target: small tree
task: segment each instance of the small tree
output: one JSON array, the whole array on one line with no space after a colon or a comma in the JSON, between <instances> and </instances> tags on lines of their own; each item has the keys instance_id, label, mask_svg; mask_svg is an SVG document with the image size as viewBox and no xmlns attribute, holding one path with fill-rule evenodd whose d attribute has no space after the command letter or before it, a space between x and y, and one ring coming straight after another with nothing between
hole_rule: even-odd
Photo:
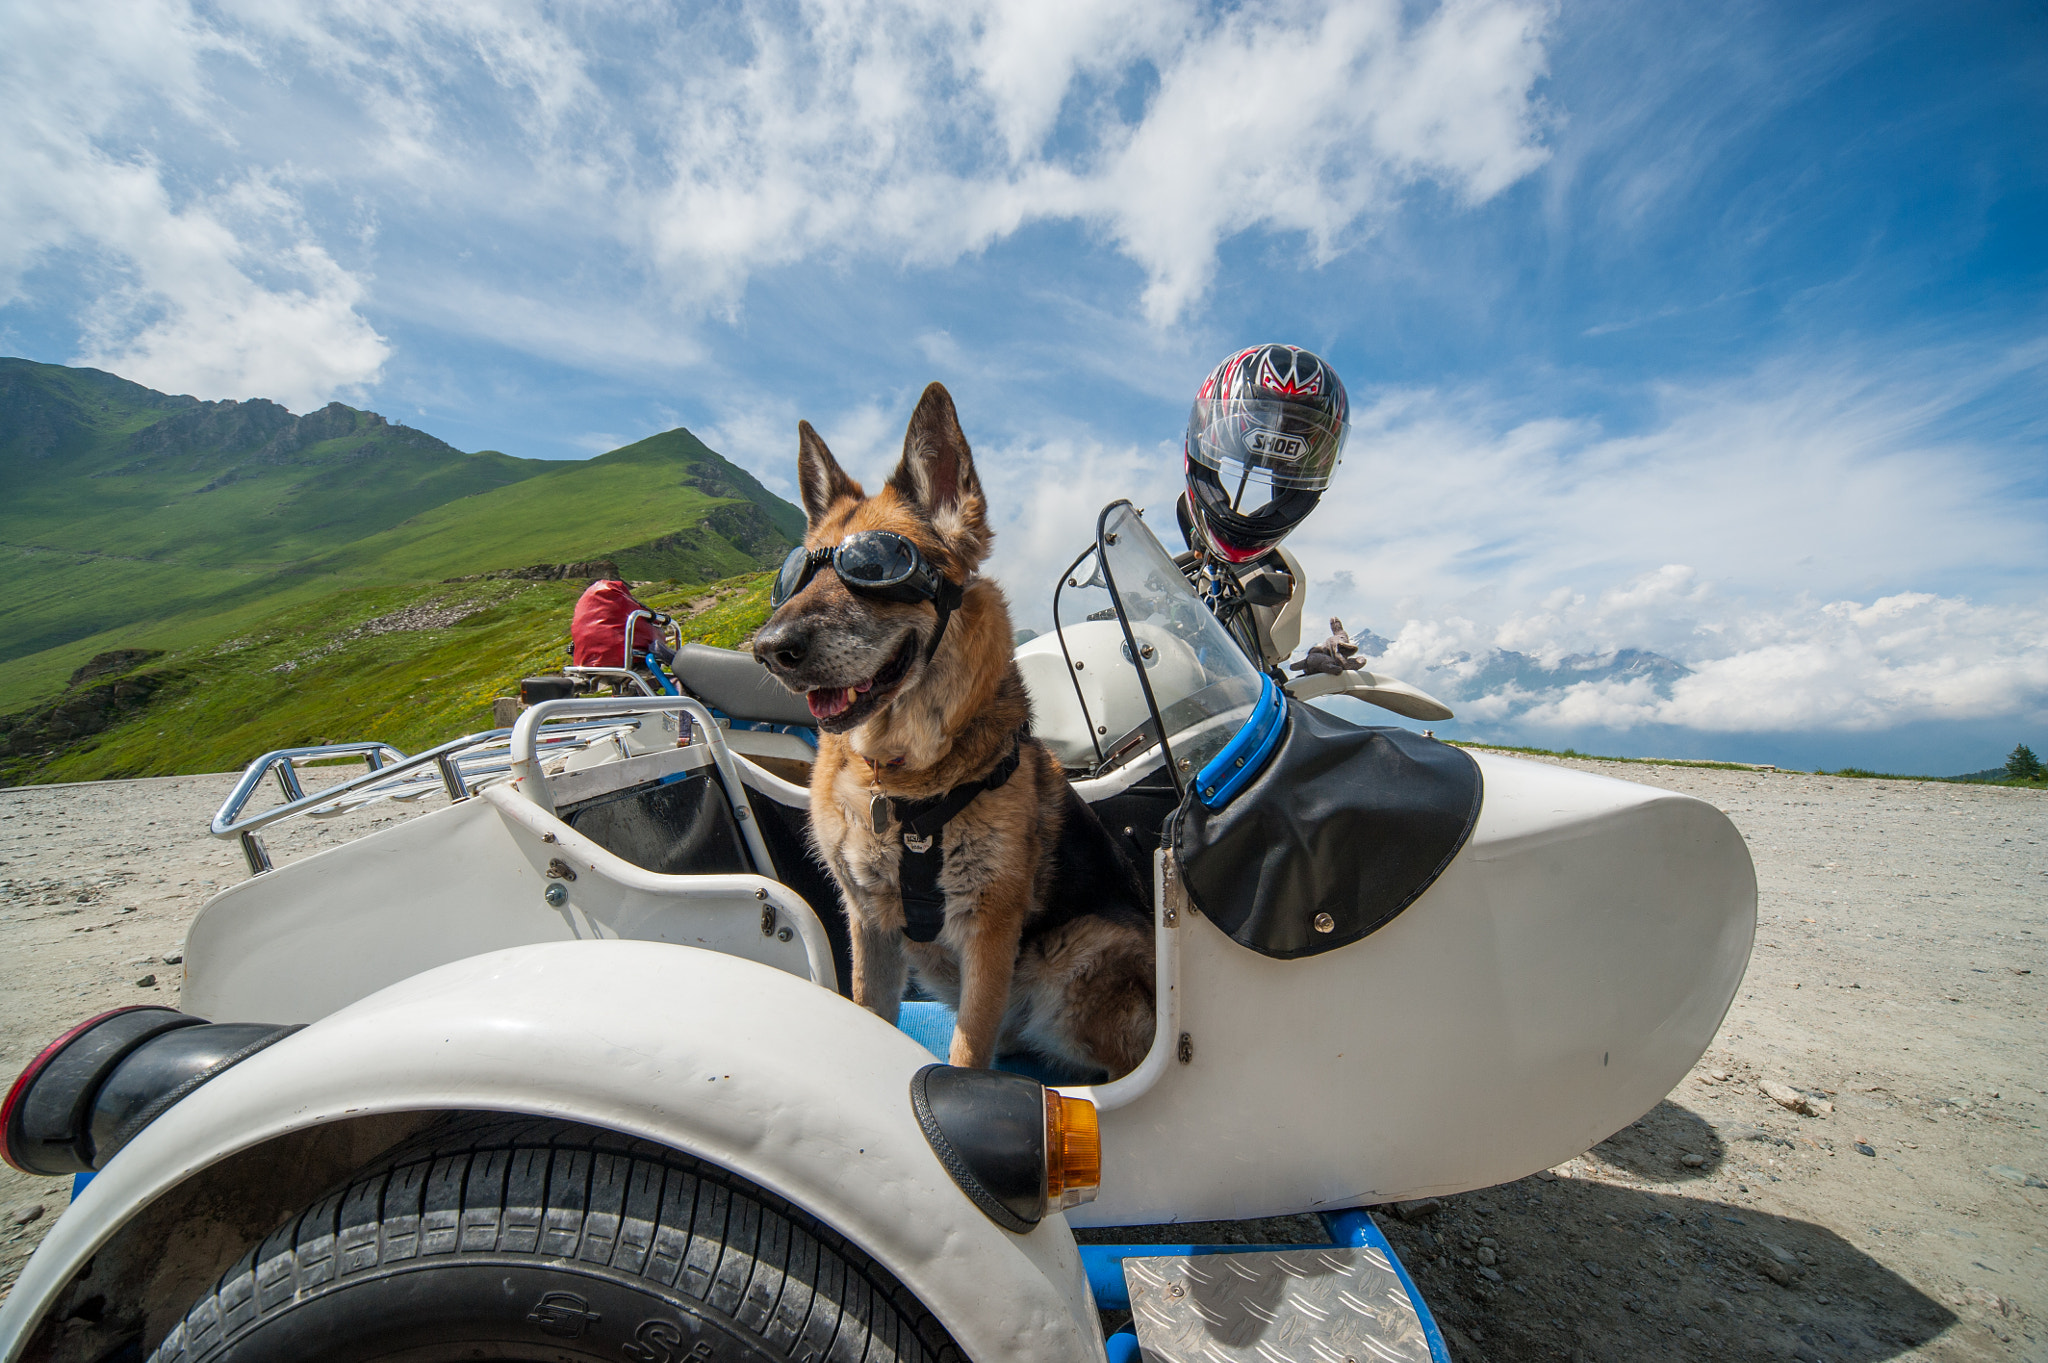
<instances>
[{"instance_id":1,"label":"small tree","mask_svg":"<svg viewBox=\"0 0 2048 1363\"><path fill-rule=\"evenodd\" d=\"M2020 743L2009 755L2005 764L2005 770L2010 779L2033 781L2041 779L2044 774L2044 767L2039 757L2026 744Z\"/></svg>"}]
</instances>

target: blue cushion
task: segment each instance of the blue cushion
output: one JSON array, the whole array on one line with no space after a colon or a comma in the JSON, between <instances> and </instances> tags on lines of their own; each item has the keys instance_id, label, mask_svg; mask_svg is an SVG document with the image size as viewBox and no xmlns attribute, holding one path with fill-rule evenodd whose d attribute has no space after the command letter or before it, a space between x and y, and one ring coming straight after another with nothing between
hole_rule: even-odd
<instances>
[{"instance_id":1,"label":"blue cushion","mask_svg":"<svg viewBox=\"0 0 2048 1363\"><path fill-rule=\"evenodd\" d=\"M941 1062L947 1059L955 1023L955 1014L942 1003L935 1001L906 1001L900 1005L898 1029L917 1041Z\"/></svg>"},{"instance_id":2,"label":"blue cushion","mask_svg":"<svg viewBox=\"0 0 2048 1363\"><path fill-rule=\"evenodd\" d=\"M935 1001L905 1001L899 1007L898 1029L918 1042L941 1062L947 1061L956 1019L954 1012L943 1003ZM1048 1086L1080 1086L1102 1082L1106 1075L1085 1073L1032 1054L1020 1053L998 1056L994 1068L1028 1077Z\"/></svg>"}]
</instances>

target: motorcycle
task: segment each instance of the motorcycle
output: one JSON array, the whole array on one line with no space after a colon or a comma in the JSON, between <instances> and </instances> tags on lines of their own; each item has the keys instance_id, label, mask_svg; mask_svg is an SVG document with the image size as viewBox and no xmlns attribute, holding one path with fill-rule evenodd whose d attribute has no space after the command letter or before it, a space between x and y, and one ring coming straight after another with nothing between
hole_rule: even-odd
<instances>
[{"instance_id":1,"label":"motorcycle","mask_svg":"<svg viewBox=\"0 0 2048 1363\"><path fill-rule=\"evenodd\" d=\"M937 1003L910 1001L895 1028L850 1002L844 918L807 845L809 712L747 655L685 644L672 664L682 694L537 698L510 725L413 755L373 742L277 750L251 762L211 826L242 845L252 874L205 905L188 932L182 1010L137 1007L89 1019L36 1056L0 1113L10 1163L82 1184L0 1310L0 1360L383 1357L1114 1359L1448 1359L1427 1307L1369 1208L1500 1184L1571 1158L1654 1107L1708 1046L1744 973L1755 927L1756 879L1741 836L1711 804L1665 791L1348 721L1308 702L1342 694L1426 721L1450 710L1400 680L1355 668L1283 681L1272 652L1299 632L1299 584L1232 583L1255 628L1234 628L1128 502L1115 502L1055 589L1054 630L1017 647L1036 725L1096 813L1151 873L1158 1023L1148 1054L1126 1075L1063 1074L1030 1055L971 1072L941 1065L952 1020ZM1122 1244L1104 1229L1319 1213L1329 1244ZM274 865L262 834L276 823L396 803L423 811L321 853ZM308 792L302 768L359 757L362 774Z\"/></svg>"}]
</instances>

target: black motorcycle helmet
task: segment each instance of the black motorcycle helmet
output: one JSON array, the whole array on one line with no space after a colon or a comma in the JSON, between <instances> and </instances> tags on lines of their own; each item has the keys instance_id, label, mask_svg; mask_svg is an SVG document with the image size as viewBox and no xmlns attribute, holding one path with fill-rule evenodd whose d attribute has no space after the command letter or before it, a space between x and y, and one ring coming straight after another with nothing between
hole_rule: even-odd
<instances>
[{"instance_id":1,"label":"black motorcycle helmet","mask_svg":"<svg viewBox=\"0 0 2048 1363\"><path fill-rule=\"evenodd\" d=\"M1347 431L1349 398L1336 372L1317 355L1292 345L1266 344L1241 350L1216 367L1204 382L1192 407L1184 448L1189 512L1206 547L1230 563L1244 563L1273 549L1316 506L1337 465ZM1190 548L1203 548L1189 535Z\"/></svg>"}]
</instances>

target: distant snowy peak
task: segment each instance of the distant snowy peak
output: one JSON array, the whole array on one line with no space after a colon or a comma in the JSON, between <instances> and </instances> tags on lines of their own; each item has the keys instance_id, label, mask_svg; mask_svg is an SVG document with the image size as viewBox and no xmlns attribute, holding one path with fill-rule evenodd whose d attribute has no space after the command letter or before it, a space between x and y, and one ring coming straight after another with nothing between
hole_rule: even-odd
<instances>
[{"instance_id":1,"label":"distant snowy peak","mask_svg":"<svg viewBox=\"0 0 2048 1363\"><path fill-rule=\"evenodd\" d=\"M1560 661L1558 671L1578 674L1571 680L1595 680L1647 678L1662 690L1678 679L1692 674L1692 670L1672 658L1646 650L1625 648L1602 654L1571 654Z\"/></svg>"},{"instance_id":2,"label":"distant snowy peak","mask_svg":"<svg viewBox=\"0 0 2048 1363\"><path fill-rule=\"evenodd\" d=\"M1359 656L1369 661L1384 654L1393 647L1393 642L1368 629L1362 629L1350 635L1359 648Z\"/></svg>"},{"instance_id":3,"label":"distant snowy peak","mask_svg":"<svg viewBox=\"0 0 2048 1363\"><path fill-rule=\"evenodd\" d=\"M1566 655L1551 665L1523 652L1499 649L1482 654L1457 654L1428 665L1418 684L1446 698L1470 699L1509 691L1527 694L1559 691L1584 683L1646 681L1659 696L1669 696L1672 683L1691 674L1691 669L1669 657L1642 649L1624 648L1609 652ZM1376 651L1384 651L1388 642L1376 639Z\"/></svg>"}]
</instances>

